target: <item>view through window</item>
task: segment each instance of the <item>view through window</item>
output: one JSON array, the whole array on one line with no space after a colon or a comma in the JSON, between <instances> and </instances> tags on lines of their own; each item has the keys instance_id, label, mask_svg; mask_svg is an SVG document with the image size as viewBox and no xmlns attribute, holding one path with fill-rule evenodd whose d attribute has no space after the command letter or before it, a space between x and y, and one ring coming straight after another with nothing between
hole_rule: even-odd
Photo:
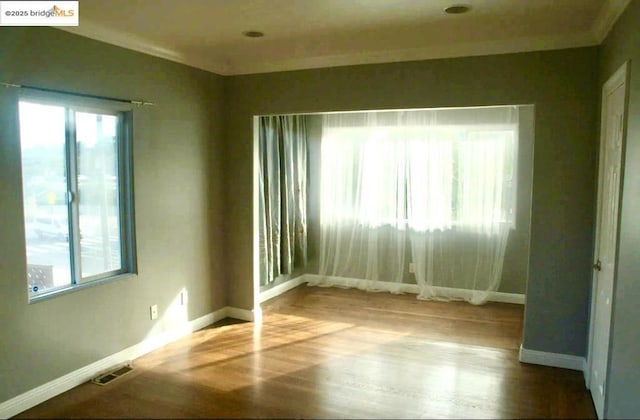
<instances>
[{"instance_id":1,"label":"view through window","mask_svg":"<svg viewBox=\"0 0 640 420\"><path fill-rule=\"evenodd\" d=\"M443 230L454 228L482 228L497 223L514 224L515 190L515 155L517 144L517 126L505 124L432 126L393 126L387 125L348 127L338 125L325 127L322 140L322 213L323 223L351 221L368 227L391 226L402 229L406 227L422 231Z\"/></svg>"},{"instance_id":2,"label":"view through window","mask_svg":"<svg viewBox=\"0 0 640 420\"><path fill-rule=\"evenodd\" d=\"M128 205L129 196L128 155L124 125L125 113L107 109L98 111L47 103L19 101L19 114L22 163L28 287L32 297L131 271L131 217Z\"/></svg>"}]
</instances>

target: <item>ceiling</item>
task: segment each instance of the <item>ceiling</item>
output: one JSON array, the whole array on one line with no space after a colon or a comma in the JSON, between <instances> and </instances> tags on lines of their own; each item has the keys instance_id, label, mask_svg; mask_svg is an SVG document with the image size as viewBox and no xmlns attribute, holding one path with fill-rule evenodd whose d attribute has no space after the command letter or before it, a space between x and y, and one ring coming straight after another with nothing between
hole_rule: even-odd
<instances>
[{"instance_id":1,"label":"ceiling","mask_svg":"<svg viewBox=\"0 0 640 420\"><path fill-rule=\"evenodd\" d=\"M390 62L578 47L599 44L631 0L282 0L80 0L80 26L59 28L84 36L182 63L224 75L244 74L370 63ZM465 14L451 15L444 13L443 8L460 3L471 5L471 11ZM266 35L261 38L246 38L242 33L250 30L262 31Z\"/></svg>"}]
</instances>

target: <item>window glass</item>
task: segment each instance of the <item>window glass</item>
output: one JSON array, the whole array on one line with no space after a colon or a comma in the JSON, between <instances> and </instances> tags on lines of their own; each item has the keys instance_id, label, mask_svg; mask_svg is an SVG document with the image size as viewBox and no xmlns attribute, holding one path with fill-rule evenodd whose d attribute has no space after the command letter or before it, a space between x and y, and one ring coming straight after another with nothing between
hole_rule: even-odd
<instances>
[{"instance_id":1,"label":"window glass","mask_svg":"<svg viewBox=\"0 0 640 420\"><path fill-rule=\"evenodd\" d=\"M26 244L28 287L30 291L36 293L70 285L71 281L68 209L66 201L67 185L67 174L65 136L65 107L45 105L27 102L20 102L19 107L24 213Z\"/></svg>"},{"instance_id":2,"label":"window glass","mask_svg":"<svg viewBox=\"0 0 640 420\"><path fill-rule=\"evenodd\" d=\"M514 173L516 162L517 124L500 128L461 124L444 126L426 126L325 127L322 140L321 211L322 224L354 221L368 227L390 225L403 229L408 225L413 229L421 231L442 230L458 227L484 229L498 223L515 226L515 196ZM339 188L342 184L352 188Z\"/></svg>"},{"instance_id":3,"label":"window glass","mask_svg":"<svg viewBox=\"0 0 640 420\"><path fill-rule=\"evenodd\" d=\"M122 268L121 256L120 217L118 190L118 161L117 120L116 116L77 112L75 116L78 160L78 188L81 266L83 279L105 272L116 271Z\"/></svg>"}]
</instances>

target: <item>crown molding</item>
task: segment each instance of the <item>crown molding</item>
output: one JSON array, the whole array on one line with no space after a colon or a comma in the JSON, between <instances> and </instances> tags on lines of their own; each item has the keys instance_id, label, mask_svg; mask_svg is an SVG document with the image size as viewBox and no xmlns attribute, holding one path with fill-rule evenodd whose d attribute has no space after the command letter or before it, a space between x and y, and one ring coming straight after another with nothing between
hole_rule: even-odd
<instances>
[{"instance_id":1,"label":"crown molding","mask_svg":"<svg viewBox=\"0 0 640 420\"><path fill-rule=\"evenodd\" d=\"M598 44L591 31L587 31L582 33L565 36L552 36L529 38L523 38L495 41L487 41L441 45L436 45L423 48L418 48L354 53L338 55L297 58L275 61L248 62L244 63L239 62L229 66L227 75L241 75L333 67L355 65L389 63L435 59L491 55L550 50L593 46Z\"/></svg>"},{"instance_id":2,"label":"crown molding","mask_svg":"<svg viewBox=\"0 0 640 420\"><path fill-rule=\"evenodd\" d=\"M602 43L614 25L631 1L632 0L605 0L593 24L592 29L593 34L597 40L598 44Z\"/></svg>"},{"instance_id":3,"label":"crown molding","mask_svg":"<svg viewBox=\"0 0 640 420\"><path fill-rule=\"evenodd\" d=\"M107 28L84 18L83 17L81 26L73 27L71 26L55 28L91 39L150 55L218 74L227 74L228 70L226 65L219 63L205 57L198 57L190 56L170 47L157 44L127 32L122 32Z\"/></svg>"},{"instance_id":4,"label":"crown molding","mask_svg":"<svg viewBox=\"0 0 640 420\"><path fill-rule=\"evenodd\" d=\"M408 61L515 53L591 46L600 44L599 38L594 35L595 29L577 34L476 42L441 45L436 45L420 48L362 52L325 56L291 58L271 61L238 61L222 60L203 54L187 54L171 47L156 44L129 33L116 31L83 19L80 27L59 27L58 29L78 35L190 66L225 76L240 75L355 65L402 62ZM606 0L608 4L617 4L615 13L612 8L602 9L599 16L610 16L599 18L598 22L604 19L612 25L615 19L611 20L613 15L617 19L630 0Z\"/></svg>"}]
</instances>

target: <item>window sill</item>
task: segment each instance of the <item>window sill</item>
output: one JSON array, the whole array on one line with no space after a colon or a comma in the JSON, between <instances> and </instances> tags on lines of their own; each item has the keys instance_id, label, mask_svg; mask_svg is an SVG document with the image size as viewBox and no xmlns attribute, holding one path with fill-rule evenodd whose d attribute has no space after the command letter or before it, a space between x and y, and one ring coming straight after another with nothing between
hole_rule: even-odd
<instances>
[{"instance_id":1,"label":"window sill","mask_svg":"<svg viewBox=\"0 0 640 420\"><path fill-rule=\"evenodd\" d=\"M70 285L64 288L47 291L33 295L29 295L28 302L30 304L36 303L63 295L72 293L92 287L111 282L130 278L137 277L137 273L124 273L92 281L86 283Z\"/></svg>"}]
</instances>

